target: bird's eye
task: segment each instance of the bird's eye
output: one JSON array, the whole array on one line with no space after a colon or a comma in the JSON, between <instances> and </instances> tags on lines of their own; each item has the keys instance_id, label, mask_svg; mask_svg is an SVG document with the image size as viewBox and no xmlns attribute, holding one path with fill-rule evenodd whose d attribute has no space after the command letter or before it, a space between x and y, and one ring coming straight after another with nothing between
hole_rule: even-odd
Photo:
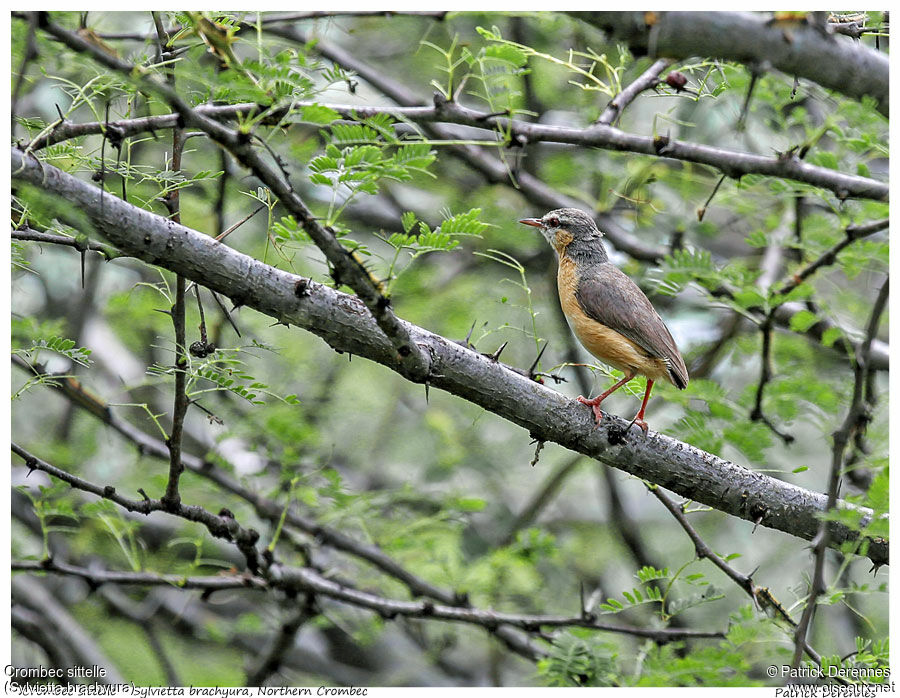
<instances>
[{"instance_id":1,"label":"bird's eye","mask_svg":"<svg viewBox=\"0 0 900 698\"><path fill-rule=\"evenodd\" d=\"M556 217L551 217L547 222L548 226L555 228L559 226L559 219Z\"/></svg>"}]
</instances>

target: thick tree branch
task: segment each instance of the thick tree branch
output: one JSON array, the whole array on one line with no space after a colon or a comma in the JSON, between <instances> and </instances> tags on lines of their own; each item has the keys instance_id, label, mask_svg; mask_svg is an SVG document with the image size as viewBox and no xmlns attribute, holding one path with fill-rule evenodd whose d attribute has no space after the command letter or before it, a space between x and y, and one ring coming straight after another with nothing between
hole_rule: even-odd
<instances>
[{"instance_id":1,"label":"thick tree branch","mask_svg":"<svg viewBox=\"0 0 900 698\"><path fill-rule=\"evenodd\" d=\"M888 71L889 67L887 56L859 44L826 34L825 27L807 26L785 29L771 23L766 15L741 12L676 11L672 12L573 12L569 13L627 43L633 50L646 52L651 55L682 59L700 55L742 62L752 66L768 66L791 76L802 77L857 99L869 96L874 98L881 113L888 117L889 109Z\"/></svg>"},{"instance_id":2,"label":"thick tree branch","mask_svg":"<svg viewBox=\"0 0 900 698\"><path fill-rule=\"evenodd\" d=\"M621 230L612 220L611 216L600 213L595 217L615 247L637 259L653 262L659 261L664 254L664 250L647 245ZM518 183L523 193L536 204L550 208L580 205L577 201L554 191L538 179L526 173L520 173ZM508 182L508 172L505 165L497 158L489 157L473 146L454 146L450 151L465 160L492 182ZM806 308L801 303L789 302L778 306L774 313L774 320L780 327L789 327L792 316ZM889 366L889 347L877 338L872 344L871 365L875 370L887 370ZM227 107L200 107L196 109L216 118L231 118L232 108L243 114L248 114L257 109L257 105L246 104ZM849 227L847 231L848 239L852 236L854 240L876 232L884 226L883 220ZM820 342L824 333L835 325L826 319L822 319L803 333ZM156 117L155 128L173 127L177 121L177 113ZM853 350L857 344L840 336L831 346L845 355L848 349ZM147 126L144 119L112 122L121 125L130 133L131 123L140 130L146 130ZM734 297L728 288L721 287L713 292L714 296ZM357 108L345 105L329 105L333 108L347 110L346 116L352 116ZM761 309L749 309L763 322L765 315ZM418 111L433 111L434 107L413 107ZM392 96L399 99L409 97L401 92ZM103 124L93 124L98 133ZM829 260L825 259L816 264L817 268ZM387 107L386 112L394 111Z\"/></svg>"},{"instance_id":3,"label":"thick tree branch","mask_svg":"<svg viewBox=\"0 0 900 698\"><path fill-rule=\"evenodd\" d=\"M409 337L433 357L431 385L463 398L527 429L533 438L553 442L663 486L687 498L713 506L721 511L810 540L818 530L819 516L826 507L826 497L758 473L655 432L648 438L627 432L625 421L611 415L596 429L591 414L578 403L478 353L399 319ZM87 213L115 246L151 264L162 266L280 321L312 331L336 349L368 358L399 372L403 370L398 354L360 300L312 281L271 267L198 233L108 195L102 201L100 190L49 165L43 165L14 148L11 152L12 177L64 197ZM880 539L869 541L867 555L879 565L888 562L888 542ZM830 543L836 546L856 535L851 529L836 525Z\"/></svg>"}]
</instances>

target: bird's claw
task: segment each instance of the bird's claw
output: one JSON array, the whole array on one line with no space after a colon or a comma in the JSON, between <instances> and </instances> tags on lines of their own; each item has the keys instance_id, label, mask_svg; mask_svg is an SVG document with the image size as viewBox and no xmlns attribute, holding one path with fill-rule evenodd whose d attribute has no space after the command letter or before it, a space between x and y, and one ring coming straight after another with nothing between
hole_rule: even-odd
<instances>
[{"instance_id":1,"label":"bird's claw","mask_svg":"<svg viewBox=\"0 0 900 698\"><path fill-rule=\"evenodd\" d=\"M580 395L575 399L579 402L592 408L595 420L597 426L599 426L603 417L603 413L599 406L601 401L596 399L598 398L588 399Z\"/></svg>"},{"instance_id":2,"label":"bird's claw","mask_svg":"<svg viewBox=\"0 0 900 698\"><path fill-rule=\"evenodd\" d=\"M639 426L642 430L646 438L648 432L649 426L645 420L636 417L629 423L626 433L634 425Z\"/></svg>"}]
</instances>

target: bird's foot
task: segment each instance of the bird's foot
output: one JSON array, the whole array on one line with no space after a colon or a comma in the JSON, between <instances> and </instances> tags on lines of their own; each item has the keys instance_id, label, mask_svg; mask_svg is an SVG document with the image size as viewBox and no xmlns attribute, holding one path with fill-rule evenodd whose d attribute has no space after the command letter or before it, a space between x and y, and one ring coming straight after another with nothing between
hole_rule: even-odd
<instances>
[{"instance_id":1,"label":"bird's foot","mask_svg":"<svg viewBox=\"0 0 900 698\"><path fill-rule=\"evenodd\" d=\"M580 395L575 399L579 402L592 408L596 423L598 425L600 424L603 417L603 413L599 406L602 400L601 396L592 399L588 399Z\"/></svg>"},{"instance_id":2,"label":"bird's foot","mask_svg":"<svg viewBox=\"0 0 900 698\"><path fill-rule=\"evenodd\" d=\"M636 416L629 424L626 430L626 433L634 425L640 426L646 438L648 432L649 426L647 422L642 418Z\"/></svg>"}]
</instances>

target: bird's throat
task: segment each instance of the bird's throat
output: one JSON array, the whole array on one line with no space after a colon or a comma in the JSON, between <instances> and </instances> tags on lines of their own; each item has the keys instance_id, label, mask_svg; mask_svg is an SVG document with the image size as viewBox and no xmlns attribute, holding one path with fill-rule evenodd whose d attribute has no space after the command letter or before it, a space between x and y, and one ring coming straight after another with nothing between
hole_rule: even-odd
<instances>
[{"instance_id":1,"label":"bird's throat","mask_svg":"<svg viewBox=\"0 0 900 698\"><path fill-rule=\"evenodd\" d=\"M566 248L574 239L573 235L569 232L564 230L561 230L556 233L552 244L555 250L561 258L565 255Z\"/></svg>"}]
</instances>

